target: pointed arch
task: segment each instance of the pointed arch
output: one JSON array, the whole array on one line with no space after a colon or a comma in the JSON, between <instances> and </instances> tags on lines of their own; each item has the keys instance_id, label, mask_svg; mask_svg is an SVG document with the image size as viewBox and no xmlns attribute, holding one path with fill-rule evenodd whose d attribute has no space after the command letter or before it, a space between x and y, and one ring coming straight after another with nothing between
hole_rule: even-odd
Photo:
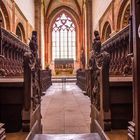
<instances>
[{"instance_id":1,"label":"pointed arch","mask_svg":"<svg viewBox=\"0 0 140 140\"><path fill-rule=\"evenodd\" d=\"M74 0L75 3L78 9L80 16L81 14L81 9L79 4L77 0Z\"/></svg>"},{"instance_id":2,"label":"pointed arch","mask_svg":"<svg viewBox=\"0 0 140 140\"><path fill-rule=\"evenodd\" d=\"M117 29L118 31L125 27L129 24L130 10L130 2L128 0L124 0L121 5L119 9L117 23Z\"/></svg>"},{"instance_id":3,"label":"pointed arch","mask_svg":"<svg viewBox=\"0 0 140 140\"><path fill-rule=\"evenodd\" d=\"M63 58L67 59L71 58L75 60L76 56L76 30L75 25L70 17L64 12L62 13L58 16L56 18L53 24L52 25L51 29L52 33L52 42L51 40L52 47L51 45L52 51L52 60L58 59Z\"/></svg>"},{"instance_id":4,"label":"pointed arch","mask_svg":"<svg viewBox=\"0 0 140 140\"><path fill-rule=\"evenodd\" d=\"M48 24L52 24L50 23L53 22L57 16L61 14L63 12L64 12L71 17L71 18L76 25L79 23L79 17L76 13L75 11L70 8L66 6L61 6L57 8L49 15L48 19L47 17Z\"/></svg>"},{"instance_id":5,"label":"pointed arch","mask_svg":"<svg viewBox=\"0 0 140 140\"><path fill-rule=\"evenodd\" d=\"M79 48L79 42L78 44L79 38L79 29L80 19L78 15L77 15L75 11L70 8L66 6L63 6L56 8L49 16L45 21L45 29L46 27L45 36L45 43L46 41L45 45L46 43L45 50L45 59L47 60L44 60L48 63L51 63L52 61L52 41L51 43L52 37L52 26L55 21L57 18L58 17L63 13L64 13L71 19L75 26L76 34L76 54L77 54L78 50ZM77 55L76 56L75 60L79 59L78 58L78 55Z\"/></svg>"},{"instance_id":6,"label":"pointed arch","mask_svg":"<svg viewBox=\"0 0 140 140\"><path fill-rule=\"evenodd\" d=\"M16 34L20 40L24 41L25 43L25 30L23 25L21 25L23 24L19 22L16 27Z\"/></svg>"},{"instance_id":7,"label":"pointed arch","mask_svg":"<svg viewBox=\"0 0 140 140\"><path fill-rule=\"evenodd\" d=\"M0 23L1 21L1 25L3 28L7 28L6 27L4 16L0 8L0 21L1 19Z\"/></svg>"},{"instance_id":8,"label":"pointed arch","mask_svg":"<svg viewBox=\"0 0 140 140\"><path fill-rule=\"evenodd\" d=\"M3 1L1 0L0 5L0 12L2 17L4 29L5 28L8 30L10 30L10 17L7 9Z\"/></svg>"},{"instance_id":9,"label":"pointed arch","mask_svg":"<svg viewBox=\"0 0 140 140\"><path fill-rule=\"evenodd\" d=\"M110 35L112 31L110 23L107 21L106 21L103 27L102 33L102 37L103 41L104 41L110 38Z\"/></svg>"}]
</instances>

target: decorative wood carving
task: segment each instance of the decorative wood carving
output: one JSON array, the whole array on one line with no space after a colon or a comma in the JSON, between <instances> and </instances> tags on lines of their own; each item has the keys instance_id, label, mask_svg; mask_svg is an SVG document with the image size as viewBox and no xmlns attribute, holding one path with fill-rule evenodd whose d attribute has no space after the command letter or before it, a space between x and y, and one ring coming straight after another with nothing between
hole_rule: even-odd
<instances>
[{"instance_id":1,"label":"decorative wood carving","mask_svg":"<svg viewBox=\"0 0 140 140\"><path fill-rule=\"evenodd\" d=\"M109 70L110 54L105 51L101 51L101 44L100 37L98 31L95 31L94 33L95 37L92 48L92 50L90 62L89 64L90 64L89 68L92 69L91 78L92 76L92 82L93 80L91 87L91 105L91 131L94 131L95 120L99 121L98 122L104 130L110 129L110 114L109 95Z\"/></svg>"},{"instance_id":2,"label":"decorative wood carving","mask_svg":"<svg viewBox=\"0 0 140 140\"><path fill-rule=\"evenodd\" d=\"M5 74L6 72L4 68L4 64L5 58L3 55L0 55L0 65L1 63L0 72L0 76L4 76L3 77L7 74Z\"/></svg>"},{"instance_id":3,"label":"decorative wood carving","mask_svg":"<svg viewBox=\"0 0 140 140\"><path fill-rule=\"evenodd\" d=\"M79 69L78 69L76 73L76 76L77 80L76 85L84 91L86 91L86 81L85 70Z\"/></svg>"},{"instance_id":4,"label":"decorative wood carving","mask_svg":"<svg viewBox=\"0 0 140 140\"><path fill-rule=\"evenodd\" d=\"M93 82L92 78L93 80L92 75L93 77L92 73L93 73L92 69L86 69L86 93L90 98L92 93L92 90L93 86L92 88Z\"/></svg>"},{"instance_id":5,"label":"decorative wood carving","mask_svg":"<svg viewBox=\"0 0 140 140\"><path fill-rule=\"evenodd\" d=\"M93 44L93 53L94 51L92 58L93 60L92 61L93 77L92 81L93 79L93 87L92 91L91 102L95 105L98 110L100 110L100 85L101 87L100 83L101 79L100 80L101 74L100 75L101 68L104 72L106 67L106 69L110 68L109 67L109 53L105 52L106 51L101 52L101 43L100 39L99 34L96 30L94 33L95 37ZM106 75L107 73L107 69L106 71ZM106 76L107 79L107 75Z\"/></svg>"},{"instance_id":6,"label":"decorative wood carving","mask_svg":"<svg viewBox=\"0 0 140 140\"><path fill-rule=\"evenodd\" d=\"M1 95L1 99L0 103L1 107L0 118L1 118L1 122L5 122L5 126L9 132L12 132L19 131L22 127L23 131L31 132L29 134L31 138L33 135L31 134L41 133L42 129L41 122L41 113L40 109L41 97L41 89L40 68L41 70L40 63L40 59L38 58L37 41L37 36L36 32L33 32L32 38L29 44L30 48L23 43L14 36L12 35L7 31L1 28L0 31L0 45L0 63L0 72L1 76L6 77L4 84L2 78L1 85L1 92L0 90ZM8 114L12 114L13 117L12 121L8 118ZM14 107L16 113L14 114L10 112L12 112L11 108L12 108ZM22 75L23 71L23 61L24 63L24 80ZM12 126L13 122L16 126ZM19 78L19 76L22 76L22 77ZM16 76L18 76L17 80Z\"/></svg>"},{"instance_id":7,"label":"decorative wood carving","mask_svg":"<svg viewBox=\"0 0 140 140\"><path fill-rule=\"evenodd\" d=\"M7 31L1 27L0 30L0 61L1 61L0 66L0 76L3 77L22 76L23 76L23 59L24 53L27 49L28 51L28 46L22 42L15 36L11 33Z\"/></svg>"},{"instance_id":8,"label":"decorative wood carving","mask_svg":"<svg viewBox=\"0 0 140 140\"><path fill-rule=\"evenodd\" d=\"M52 85L51 76L52 78L51 70L49 69L45 70L41 70L41 81L42 91L46 92L45 91Z\"/></svg>"},{"instance_id":9,"label":"decorative wood carving","mask_svg":"<svg viewBox=\"0 0 140 140\"><path fill-rule=\"evenodd\" d=\"M102 51L107 51L110 55L110 69L109 67L110 76L132 76L132 61L128 54L129 54L129 26L128 26L122 30L111 38L107 40L107 41L102 44Z\"/></svg>"},{"instance_id":10,"label":"decorative wood carving","mask_svg":"<svg viewBox=\"0 0 140 140\"><path fill-rule=\"evenodd\" d=\"M83 47L81 50L81 55L80 59L82 67L82 69L85 69L85 60L86 62L85 57L85 52Z\"/></svg>"},{"instance_id":11,"label":"decorative wood carving","mask_svg":"<svg viewBox=\"0 0 140 140\"><path fill-rule=\"evenodd\" d=\"M23 117L23 121L24 131L28 131L32 128L36 129L33 131L37 131L37 133L38 133L42 131L41 124L40 104L41 102L41 88L40 73L41 65L39 57L38 59L38 54L37 37L37 32L33 31L31 40L29 44L30 48L30 50L25 53L24 56L24 108L23 115L26 117Z\"/></svg>"}]
</instances>

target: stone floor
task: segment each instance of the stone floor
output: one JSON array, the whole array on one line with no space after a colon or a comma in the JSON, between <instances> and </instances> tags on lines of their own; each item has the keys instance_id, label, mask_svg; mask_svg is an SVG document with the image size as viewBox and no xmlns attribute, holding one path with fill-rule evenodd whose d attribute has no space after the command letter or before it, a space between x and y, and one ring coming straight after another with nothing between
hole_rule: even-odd
<instances>
[{"instance_id":1,"label":"stone floor","mask_svg":"<svg viewBox=\"0 0 140 140\"><path fill-rule=\"evenodd\" d=\"M89 133L90 131L90 101L88 97L84 95L83 94L81 90L74 84L76 83L67 83L62 85L62 83L54 83L47 91L45 95L45 96L42 97L42 107L41 112L42 110L42 117L43 131L44 135L45 133L50 134L64 134Z\"/></svg>"},{"instance_id":2,"label":"stone floor","mask_svg":"<svg viewBox=\"0 0 140 140\"><path fill-rule=\"evenodd\" d=\"M76 83L68 83L64 85L65 84L59 83L54 83L46 92L42 99L41 109L42 117L43 133L46 134L77 134L90 133L90 101L89 97L85 96L82 92L75 84ZM109 135L110 140L128 140L127 135L127 130L114 130L116 131L107 132L108 137ZM17 133L7 133L6 136L7 136L6 140L25 140L27 133L19 132Z\"/></svg>"}]
</instances>

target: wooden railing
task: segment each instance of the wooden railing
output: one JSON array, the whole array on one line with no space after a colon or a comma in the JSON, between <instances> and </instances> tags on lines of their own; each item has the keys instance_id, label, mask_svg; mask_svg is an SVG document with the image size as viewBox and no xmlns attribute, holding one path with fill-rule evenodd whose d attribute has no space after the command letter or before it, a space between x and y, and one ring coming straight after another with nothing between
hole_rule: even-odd
<instances>
[{"instance_id":1,"label":"wooden railing","mask_svg":"<svg viewBox=\"0 0 140 140\"><path fill-rule=\"evenodd\" d=\"M102 44L102 51L107 51L110 55L110 68L109 70L110 76L131 76L132 74L132 63L131 58L129 54L129 24L127 27L123 29L115 35Z\"/></svg>"},{"instance_id":2,"label":"wooden railing","mask_svg":"<svg viewBox=\"0 0 140 140\"><path fill-rule=\"evenodd\" d=\"M52 78L51 70L49 69L47 70L41 70L41 81L42 91L45 92L52 84L51 78Z\"/></svg>"},{"instance_id":3,"label":"wooden railing","mask_svg":"<svg viewBox=\"0 0 140 140\"><path fill-rule=\"evenodd\" d=\"M82 89L84 91L86 91L86 78L85 71L86 70L78 69L76 73L76 77L77 81L76 83L78 87Z\"/></svg>"},{"instance_id":4,"label":"wooden railing","mask_svg":"<svg viewBox=\"0 0 140 140\"><path fill-rule=\"evenodd\" d=\"M25 52L29 49L27 45L28 44L25 44L15 36L11 33L10 33L4 29L0 27L0 76L3 77L21 76L23 75L23 57Z\"/></svg>"}]
</instances>

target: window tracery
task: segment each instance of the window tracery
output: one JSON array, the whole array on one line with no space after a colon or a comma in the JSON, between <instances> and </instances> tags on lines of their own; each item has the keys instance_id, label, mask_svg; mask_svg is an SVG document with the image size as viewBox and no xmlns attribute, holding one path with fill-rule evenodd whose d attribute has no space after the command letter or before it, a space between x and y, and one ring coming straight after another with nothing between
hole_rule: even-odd
<instances>
[{"instance_id":1,"label":"window tracery","mask_svg":"<svg viewBox=\"0 0 140 140\"><path fill-rule=\"evenodd\" d=\"M66 58L64 59L73 58L75 61L76 57L75 55L76 53L76 30L75 25L72 20L67 14L63 13L58 17L57 17L52 27L52 60L61 58Z\"/></svg>"}]
</instances>

